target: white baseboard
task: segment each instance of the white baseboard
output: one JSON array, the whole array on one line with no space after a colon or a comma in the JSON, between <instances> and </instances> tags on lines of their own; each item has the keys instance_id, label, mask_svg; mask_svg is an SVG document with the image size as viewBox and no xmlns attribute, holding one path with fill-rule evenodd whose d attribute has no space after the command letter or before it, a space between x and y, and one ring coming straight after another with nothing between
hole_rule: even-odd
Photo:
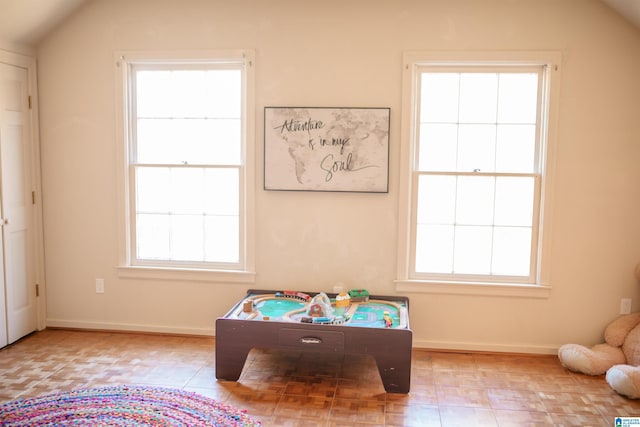
<instances>
[{"instance_id":1,"label":"white baseboard","mask_svg":"<svg viewBox=\"0 0 640 427\"><path fill-rule=\"evenodd\" d=\"M209 328L183 328L159 325L137 324L132 324L109 322L100 322L78 321L59 319L54 319L48 318L46 321L46 327L58 328L79 329L93 330L116 331L136 332L157 333L184 335L215 336L215 330L213 327Z\"/></svg>"},{"instance_id":2,"label":"white baseboard","mask_svg":"<svg viewBox=\"0 0 640 427\"><path fill-rule=\"evenodd\" d=\"M511 353L533 354L552 355L556 355L559 347L551 345L538 345L516 344L494 343L457 342L441 341L419 340L413 339L413 348L448 351L473 352Z\"/></svg>"},{"instance_id":3,"label":"white baseboard","mask_svg":"<svg viewBox=\"0 0 640 427\"><path fill-rule=\"evenodd\" d=\"M437 341L414 339L412 344L413 348L434 350L468 352L520 353L527 354L557 355L558 347L551 345L536 345L516 344ZM215 336L215 328L184 328L156 325L107 322L100 322L78 321L48 318L45 323L49 327L76 329L157 333L184 335Z\"/></svg>"}]
</instances>

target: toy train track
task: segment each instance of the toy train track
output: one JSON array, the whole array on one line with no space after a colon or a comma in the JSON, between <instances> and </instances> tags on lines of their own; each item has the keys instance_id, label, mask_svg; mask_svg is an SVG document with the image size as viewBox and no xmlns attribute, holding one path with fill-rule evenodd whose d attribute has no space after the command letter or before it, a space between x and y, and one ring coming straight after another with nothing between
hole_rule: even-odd
<instances>
[{"instance_id":1,"label":"toy train track","mask_svg":"<svg viewBox=\"0 0 640 427\"><path fill-rule=\"evenodd\" d=\"M353 324L354 317L362 305L376 305L393 307L397 312L397 317L398 323L393 324L392 328L407 328L407 308L392 301L387 301L371 299L367 298L367 302L359 302L351 303L342 314L334 316L328 316L322 315L310 316L303 314L309 310L309 304L313 298L304 292L284 291L271 294L257 294L246 300L243 305L239 307L234 316L239 319L250 320L271 320L269 316L263 316L257 307L271 300L289 300L297 302L304 305L278 315L272 320L280 319L287 322L293 322L332 325ZM335 301L330 304L335 308L337 301ZM360 318L355 324L361 323Z\"/></svg>"}]
</instances>

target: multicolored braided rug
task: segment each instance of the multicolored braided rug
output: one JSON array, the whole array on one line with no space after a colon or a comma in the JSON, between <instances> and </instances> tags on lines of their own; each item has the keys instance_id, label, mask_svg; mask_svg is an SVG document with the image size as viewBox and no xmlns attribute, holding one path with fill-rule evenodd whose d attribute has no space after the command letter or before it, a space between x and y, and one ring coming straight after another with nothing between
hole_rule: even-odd
<instances>
[{"instance_id":1,"label":"multicolored braided rug","mask_svg":"<svg viewBox=\"0 0 640 427\"><path fill-rule=\"evenodd\" d=\"M6 427L61 426L133 426L194 427L198 426L235 427L256 427L262 424L258 421L254 421L243 412L199 394L170 388L139 386L112 386L106 387L57 393L34 398L20 399L0 405L0 426Z\"/></svg>"}]
</instances>

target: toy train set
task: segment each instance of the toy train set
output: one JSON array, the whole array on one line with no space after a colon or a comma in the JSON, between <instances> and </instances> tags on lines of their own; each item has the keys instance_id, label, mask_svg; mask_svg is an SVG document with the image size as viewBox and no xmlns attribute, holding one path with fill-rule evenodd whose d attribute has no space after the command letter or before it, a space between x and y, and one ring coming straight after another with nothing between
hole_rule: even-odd
<instances>
[{"instance_id":1,"label":"toy train set","mask_svg":"<svg viewBox=\"0 0 640 427\"><path fill-rule=\"evenodd\" d=\"M265 321L274 320L312 324L356 326L367 327L407 328L407 307L392 301L370 299L368 291L361 289L354 289L350 291L338 293L332 299L323 291L312 296L307 293L296 291L279 291L267 294L255 294L245 299L242 305L232 314L235 318L245 320L261 320Z\"/></svg>"},{"instance_id":2,"label":"toy train set","mask_svg":"<svg viewBox=\"0 0 640 427\"><path fill-rule=\"evenodd\" d=\"M408 393L410 389L412 344L412 332L409 326L409 298L402 296L369 295L365 289L356 289L349 292L326 295L321 293L256 289L251 289L222 317L216 318L216 378L231 381L239 379L251 349L256 348L336 354L364 355L373 356L385 390L390 393Z\"/></svg>"}]
</instances>

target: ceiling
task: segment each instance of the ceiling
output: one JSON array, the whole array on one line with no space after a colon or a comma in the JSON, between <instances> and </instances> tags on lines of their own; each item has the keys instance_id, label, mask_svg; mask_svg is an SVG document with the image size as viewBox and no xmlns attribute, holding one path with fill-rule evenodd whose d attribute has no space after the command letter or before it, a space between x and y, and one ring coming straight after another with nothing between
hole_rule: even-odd
<instances>
[{"instance_id":1,"label":"ceiling","mask_svg":"<svg viewBox=\"0 0 640 427\"><path fill-rule=\"evenodd\" d=\"M601 0L615 10L623 16L638 28L640 28L640 0Z\"/></svg>"},{"instance_id":2,"label":"ceiling","mask_svg":"<svg viewBox=\"0 0 640 427\"><path fill-rule=\"evenodd\" d=\"M35 45L58 24L83 4L87 0L0 0L0 40L21 45L31 46Z\"/></svg>"},{"instance_id":3,"label":"ceiling","mask_svg":"<svg viewBox=\"0 0 640 427\"><path fill-rule=\"evenodd\" d=\"M27 46L34 46L49 32L84 3L91 0L0 0L0 40ZM640 30L640 0L601 0L622 15Z\"/></svg>"}]
</instances>

